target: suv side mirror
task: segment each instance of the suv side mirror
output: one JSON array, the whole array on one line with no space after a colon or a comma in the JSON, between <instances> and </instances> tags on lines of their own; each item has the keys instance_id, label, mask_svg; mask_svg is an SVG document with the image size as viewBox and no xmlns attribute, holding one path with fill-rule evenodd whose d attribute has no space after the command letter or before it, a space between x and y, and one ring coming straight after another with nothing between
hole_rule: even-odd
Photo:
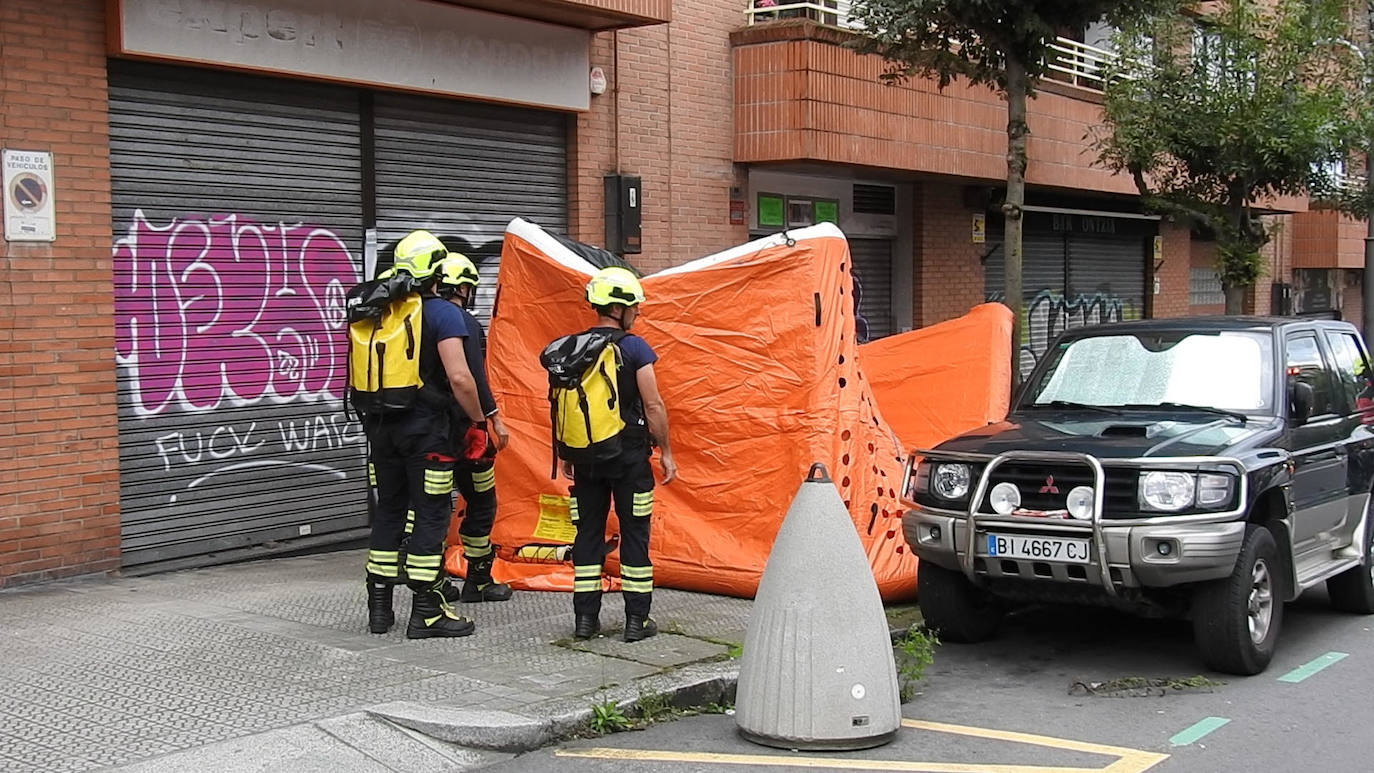
<instances>
[{"instance_id":1,"label":"suv side mirror","mask_svg":"<svg viewBox=\"0 0 1374 773\"><path fill-rule=\"evenodd\" d=\"M1295 424L1305 423L1311 416L1315 400L1315 394L1311 384L1295 381L1289 386L1289 399L1290 403L1289 418Z\"/></svg>"}]
</instances>

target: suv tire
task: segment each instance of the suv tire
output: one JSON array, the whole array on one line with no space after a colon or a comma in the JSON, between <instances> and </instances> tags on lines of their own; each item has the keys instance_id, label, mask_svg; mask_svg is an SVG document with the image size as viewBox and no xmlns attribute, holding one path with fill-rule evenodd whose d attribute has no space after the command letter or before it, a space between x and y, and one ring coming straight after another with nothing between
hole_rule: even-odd
<instances>
[{"instance_id":1,"label":"suv tire","mask_svg":"<svg viewBox=\"0 0 1374 773\"><path fill-rule=\"evenodd\" d=\"M973 643L990 639L996 632L1002 617L1002 610L988 594L973 585L963 573L946 569L928 561L919 561L917 573L917 598L926 628L934 630L943 641Z\"/></svg>"},{"instance_id":2,"label":"suv tire","mask_svg":"<svg viewBox=\"0 0 1374 773\"><path fill-rule=\"evenodd\" d=\"M1258 674L1268 666L1275 650L1284 611L1284 575L1273 536L1265 527L1252 524L1247 526L1245 538L1231 577L1205 584L1197 589L1193 598L1192 617L1196 644L1206 664L1217 671L1240 675Z\"/></svg>"},{"instance_id":3,"label":"suv tire","mask_svg":"<svg viewBox=\"0 0 1374 773\"><path fill-rule=\"evenodd\" d=\"M1374 614L1374 524L1371 524L1367 513L1365 523L1364 548L1363 559L1360 565L1327 580L1328 593L1333 608L1341 611L1362 614Z\"/></svg>"}]
</instances>

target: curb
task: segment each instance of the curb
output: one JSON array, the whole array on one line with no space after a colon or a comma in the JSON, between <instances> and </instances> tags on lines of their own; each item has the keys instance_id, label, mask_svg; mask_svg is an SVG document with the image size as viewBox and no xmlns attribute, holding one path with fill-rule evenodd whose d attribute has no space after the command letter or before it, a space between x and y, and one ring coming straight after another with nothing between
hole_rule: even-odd
<instances>
[{"instance_id":1,"label":"curb","mask_svg":"<svg viewBox=\"0 0 1374 773\"><path fill-rule=\"evenodd\" d=\"M739 675L739 661L698 663L577 698L555 700L527 712L473 709L436 704L402 701L376 705L362 710L367 714L439 740L470 748L518 754L538 749L567 738L589 726L593 717L592 704L614 703L618 710L629 717L639 713L641 696L655 692L676 708L689 708L717 704L733 703ZM890 638L895 643L907 634L909 627L889 627Z\"/></svg>"},{"instance_id":2,"label":"curb","mask_svg":"<svg viewBox=\"0 0 1374 773\"><path fill-rule=\"evenodd\" d=\"M630 685L617 686L599 694L561 700L546 706L546 711L519 713L506 711L466 709L444 705L402 701L376 705L363 710L369 715L446 742L472 748L511 753L520 753L538 749L567 737L587 727L593 718L592 703L614 702L620 712L630 715L638 712L640 697L647 693L658 693L675 707L686 708L733 701L738 678L738 664L734 662L697 664L671 673L643 678Z\"/></svg>"}]
</instances>

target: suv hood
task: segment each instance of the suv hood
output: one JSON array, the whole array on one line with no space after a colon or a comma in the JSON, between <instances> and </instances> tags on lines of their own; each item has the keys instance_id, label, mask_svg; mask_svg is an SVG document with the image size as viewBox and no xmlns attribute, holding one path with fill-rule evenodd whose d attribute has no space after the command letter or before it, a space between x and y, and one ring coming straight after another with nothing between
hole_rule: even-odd
<instances>
[{"instance_id":1,"label":"suv hood","mask_svg":"<svg viewBox=\"0 0 1374 773\"><path fill-rule=\"evenodd\" d=\"M1252 417L1244 424L1228 418L1203 414L1189 414L1181 419L1174 413L1166 417L1156 413L1125 411L1119 416L1104 414L1062 413L1038 411L1010 415L1006 420L967 433L939 445L937 450L991 454L1013 451L1060 451L1089 453L1102 458L1204 456L1221 454L1278 428L1278 420L1266 417Z\"/></svg>"}]
</instances>

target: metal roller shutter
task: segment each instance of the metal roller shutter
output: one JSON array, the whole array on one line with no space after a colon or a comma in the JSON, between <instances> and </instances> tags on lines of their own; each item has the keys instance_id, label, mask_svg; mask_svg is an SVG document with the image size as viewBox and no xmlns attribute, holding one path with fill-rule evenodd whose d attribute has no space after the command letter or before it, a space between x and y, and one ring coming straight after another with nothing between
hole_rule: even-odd
<instances>
[{"instance_id":1,"label":"metal roller shutter","mask_svg":"<svg viewBox=\"0 0 1374 773\"><path fill-rule=\"evenodd\" d=\"M855 281L860 285L859 300L859 312L868 325L868 341L891 335L893 328L892 293L891 281L892 271L892 241L880 239L850 239L849 244Z\"/></svg>"},{"instance_id":2,"label":"metal roller shutter","mask_svg":"<svg viewBox=\"0 0 1374 773\"><path fill-rule=\"evenodd\" d=\"M346 372L342 294L361 275L362 195L358 91L319 85L118 61L109 62L110 134L115 244L114 256L123 560L126 566L195 556L282 539L342 531L367 525L365 443L358 427L344 419L340 400Z\"/></svg>"},{"instance_id":3,"label":"metal roller shutter","mask_svg":"<svg viewBox=\"0 0 1374 773\"><path fill-rule=\"evenodd\" d=\"M1027 373L1045 352L1050 342L1066 329L1104 322L1140 318L1144 315L1145 269L1144 237L1130 234L1090 235L1028 229L1023 238L1023 300L1027 315L1027 329L1022 347L1022 368ZM1002 224L989 227L988 245L997 247L985 264L985 286L988 300L1002 300L1004 253Z\"/></svg>"},{"instance_id":4,"label":"metal roller shutter","mask_svg":"<svg viewBox=\"0 0 1374 773\"><path fill-rule=\"evenodd\" d=\"M485 325L493 299L502 237L508 222L518 216L561 234L567 231L567 129L565 116L561 113L436 100L403 95L379 94L375 96L376 211L379 243L393 242L415 228L427 228L439 235L459 236L469 244L468 252L483 274L474 311Z\"/></svg>"},{"instance_id":5,"label":"metal roller shutter","mask_svg":"<svg viewBox=\"0 0 1374 773\"><path fill-rule=\"evenodd\" d=\"M1138 319L1144 316L1146 274L1144 237L1127 235L1111 236L1075 235L1069 238L1070 273L1068 285L1070 296L1077 301L1073 312L1081 324Z\"/></svg>"}]
</instances>

